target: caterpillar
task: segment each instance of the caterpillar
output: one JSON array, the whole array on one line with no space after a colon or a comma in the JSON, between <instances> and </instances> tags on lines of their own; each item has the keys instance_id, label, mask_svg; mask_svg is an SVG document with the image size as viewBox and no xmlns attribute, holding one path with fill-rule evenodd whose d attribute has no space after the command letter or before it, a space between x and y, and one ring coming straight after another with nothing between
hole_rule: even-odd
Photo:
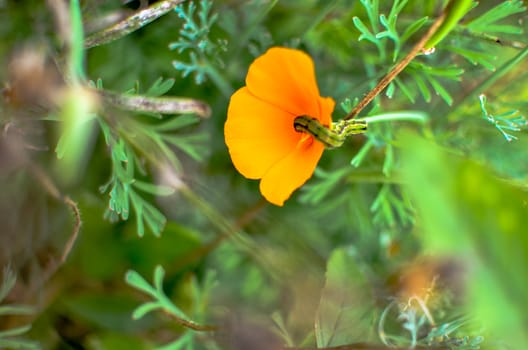
<instances>
[{"instance_id":1,"label":"caterpillar","mask_svg":"<svg viewBox=\"0 0 528 350\"><path fill-rule=\"evenodd\" d=\"M296 131L310 134L327 148L335 148L339 147L343 144L347 137L354 134L358 134L366 132L367 128L367 122L363 120L352 119L350 120L342 120L338 122L334 122L330 128L321 124L319 120L308 116L300 116L294 119L294 127Z\"/></svg>"}]
</instances>

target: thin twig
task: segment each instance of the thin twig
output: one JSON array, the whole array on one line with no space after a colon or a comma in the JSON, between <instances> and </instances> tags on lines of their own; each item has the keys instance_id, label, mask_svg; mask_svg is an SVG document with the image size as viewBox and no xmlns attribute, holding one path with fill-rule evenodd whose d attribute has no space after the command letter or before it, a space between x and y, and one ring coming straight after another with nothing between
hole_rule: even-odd
<instances>
[{"instance_id":1,"label":"thin twig","mask_svg":"<svg viewBox=\"0 0 528 350\"><path fill-rule=\"evenodd\" d=\"M209 331L214 331L218 330L218 327L213 325L202 325L189 320L184 319L177 316L170 312L164 310L166 315L167 315L173 319L178 323L187 328L192 329L196 331L208 332Z\"/></svg>"},{"instance_id":2,"label":"thin twig","mask_svg":"<svg viewBox=\"0 0 528 350\"><path fill-rule=\"evenodd\" d=\"M165 114L195 114L200 117L205 118L209 117L211 113L211 110L208 104L202 101L190 98L180 97L152 97L141 95L130 95L113 92L106 90L93 90L98 94L108 103L122 109L139 112L151 112Z\"/></svg>"},{"instance_id":3,"label":"thin twig","mask_svg":"<svg viewBox=\"0 0 528 350\"><path fill-rule=\"evenodd\" d=\"M73 246L77 239L79 234L82 222L79 208L76 202L74 202L69 196L63 196L63 202L71 208L74 218L74 226L71 234L64 247L60 262L63 264L67 259L73 247Z\"/></svg>"},{"instance_id":4,"label":"thin twig","mask_svg":"<svg viewBox=\"0 0 528 350\"><path fill-rule=\"evenodd\" d=\"M186 0L166 0L155 3L149 7L136 13L131 16L108 28L104 29L89 36L85 39L84 46L85 48L89 48L105 44L123 37L139 29L164 15L173 9L178 5L184 2Z\"/></svg>"},{"instance_id":5,"label":"thin twig","mask_svg":"<svg viewBox=\"0 0 528 350\"><path fill-rule=\"evenodd\" d=\"M82 223L79 207L70 197L62 195L59 190L53 182L44 172L41 168L34 164L29 165L31 171L34 176L40 183L49 195L56 199L61 201L69 207L72 211L74 219L74 225L71 233L64 247L59 261L59 265L54 267L49 275L53 274L60 265L64 264L70 253L78 237Z\"/></svg>"},{"instance_id":6,"label":"thin twig","mask_svg":"<svg viewBox=\"0 0 528 350\"><path fill-rule=\"evenodd\" d=\"M344 119L345 120L353 119L355 117L380 93L384 90L397 75L421 52L428 41L435 33L445 20L446 14L444 11L432 25L427 32L405 57L366 95L364 97L351 111Z\"/></svg>"}]
</instances>

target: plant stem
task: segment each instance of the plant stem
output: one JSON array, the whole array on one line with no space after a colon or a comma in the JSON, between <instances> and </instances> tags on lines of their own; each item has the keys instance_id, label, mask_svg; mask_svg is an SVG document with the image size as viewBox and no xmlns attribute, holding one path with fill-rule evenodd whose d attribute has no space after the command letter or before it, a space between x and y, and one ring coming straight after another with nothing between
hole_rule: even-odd
<instances>
[{"instance_id":1,"label":"plant stem","mask_svg":"<svg viewBox=\"0 0 528 350\"><path fill-rule=\"evenodd\" d=\"M71 30L71 36L69 42L69 48L70 52L68 66L69 64L69 78L75 83L85 80L85 76L83 64L84 62L84 54L83 43L84 37L81 12L80 4L79 0L72 0L70 4Z\"/></svg>"},{"instance_id":2,"label":"plant stem","mask_svg":"<svg viewBox=\"0 0 528 350\"><path fill-rule=\"evenodd\" d=\"M142 95L132 95L114 92L108 90L96 89L91 89L96 93L102 97L105 102L122 109L138 112L152 112L164 114L194 114L200 117L205 118L209 117L211 113L210 107L205 102L191 98L179 97L153 97Z\"/></svg>"},{"instance_id":3,"label":"plant stem","mask_svg":"<svg viewBox=\"0 0 528 350\"><path fill-rule=\"evenodd\" d=\"M225 97L230 97L233 93L234 90L230 83L224 77L212 64L208 63L205 66L205 70L210 79L215 83L218 88L222 93Z\"/></svg>"},{"instance_id":4,"label":"plant stem","mask_svg":"<svg viewBox=\"0 0 528 350\"><path fill-rule=\"evenodd\" d=\"M84 46L86 49L105 44L123 37L139 29L155 20L174 9L178 5L184 2L184 0L164 0L156 3L147 8L137 12L114 25L93 34L87 37L84 42Z\"/></svg>"},{"instance_id":5,"label":"plant stem","mask_svg":"<svg viewBox=\"0 0 528 350\"><path fill-rule=\"evenodd\" d=\"M390 83L422 50L428 41L435 33L444 21L446 15L445 10L436 20L432 25L424 36L420 40L402 60L362 99L351 111L344 119L345 120L353 119L355 117L380 93L387 87Z\"/></svg>"},{"instance_id":6,"label":"plant stem","mask_svg":"<svg viewBox=\"0 0 528 350\"><path fill-rule=\"evenodd\" d=\"M400 111L402 112L385 113L377 115L368 116L363 118L357 119L360 120L365 121L369 124L374 123L390 121L410 121L422 123L426 123L428 119L428 115L426 113L414 111Z\"/></svg>"}]
</instances>

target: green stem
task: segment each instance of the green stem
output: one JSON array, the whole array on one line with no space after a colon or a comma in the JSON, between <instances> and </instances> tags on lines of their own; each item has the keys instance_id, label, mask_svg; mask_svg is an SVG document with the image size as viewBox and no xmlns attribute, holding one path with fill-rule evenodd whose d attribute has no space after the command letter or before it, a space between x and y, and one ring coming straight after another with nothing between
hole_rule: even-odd
<instances>
[{"instance_id":1,"label":"green stem","mask_svg":"<svg viewBox=\"0 0 528 350\"><path fill-rule=\"evenodd\" d=\"M348 114L343 120L347 120L355 118L363 109L365 107L385 89L403 70L422 50L431 37L432 37L441 26L446 16L445 10L435 21L424 36L419 40L411 50L399 63L395 65L393 69L383 77L373 89L366 94L363 98Z\"/></svg>"},{"instance_id":2,"label":"green stem","mask_svg":"<svg viewBox=\"0 0 528 350\"><path fill-rule=\"evenodd\" d=\"M172 302L165 294L163 290L155 295L158 299L160 303L160 307L170 315L176 321L183 326L192 329L196 331L200 331L207 332L214 331L218 329L218 327L211 325L205 325L199 324L189 319L186 315L182 315L182 313Z\"/></svg>"},{"instance_id":3,"label":"green stem","mask_svg":"<svg viewBox=\"0 0 528 350\"><path fill-rule=\"evenodd\" d=\"M230 97L232 94L234 90L230 83L224 77L216 68L209 63L208 62L205 66L205 70L210 79L213 81L225 97Z\"/></svg>"},{"instance_id":4,"label":"green stem","mask_svg":"<svg viewBox=\"0 0 528 350\"><path fill-rule=\"evenodd\" d=\"M428 116L426 113L413 111L403 111L399 112L385 113L382 114L369 116L362 118L356 120L361 120L365 121L369 124L381 122L398 121L409 121L421 123L423 124L427 122Z\"/></svg>"},{"instance_id":5,"label":"green stem","mask_svg":"<svg viewBox=\"0 0 528 350\"><path fill-rule=\"evenodd\" d=\"M69 42L70 47L69 68L69 78L75 83L85 80L85 76L83 64L84 60L84 52L83 45L84 37L80 5L79 0L72 0L70 4L71 32L70 43Z\"/></svg>"}]
</instances>

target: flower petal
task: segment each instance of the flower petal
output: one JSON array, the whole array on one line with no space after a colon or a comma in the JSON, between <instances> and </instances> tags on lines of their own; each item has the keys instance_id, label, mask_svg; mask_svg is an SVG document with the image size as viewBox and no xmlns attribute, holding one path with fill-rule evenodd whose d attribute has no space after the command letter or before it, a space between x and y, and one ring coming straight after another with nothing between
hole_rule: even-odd
<instances>
[{"instance_id":1,"label":"flower petal","mask_svg":"<svg viewBox=\"0 0 528 350\"><path fill-rule=\"evenodd\" d=\"M317 142L310 136L308 140L299 145L294 151L271 167L262 178L260 185L260 190L263 196L270 202L281 207L285 200L289 198L293 191L300 187L311 177L324 150L324 146L319 142Z\"/></svg>"},{"instance_id":2,"label":"flower petal","mask_svg":"<svg viewBox=\"0 0 528 350\"><path fill-rule=\"evenodd\" d=\"M270 167L285 157L294 150L303 135L295 131L293 124L295 116L263 101L252 95L247 88L243 87L232 95L228 109L227 118L224 129L225 139L234 166L244 176L251 179L257 179L262 177Z\"/></svg>"},{"instance_id":3,"label":"flower petal","mask_svg":"<svg viewBox=\"0 0 528 350\"><path fill-rule=\"evenodd\" d=\"M320 112L318 120L324 125L329 126L332 122L331 116L335 106L335 102L332 98L328 97L319 97L318 102L319 100L319 108Z\"/></svg>"},{"instance_id":4,"label":"flower petal","mask_svg":"<svg viewBox=\"0 0 528 350\"><path fill-rule=\"evenodd\" d=\"M312 59L305 53L301 51L282 47L275 47L270 49L251 64L249 68L246 80L246 84L252 94L265 101L296 116L307 115L315 118L319 118L320 109L318 103L320 97L315 75L314 65Z\"/></svg>"}]
</instances>

